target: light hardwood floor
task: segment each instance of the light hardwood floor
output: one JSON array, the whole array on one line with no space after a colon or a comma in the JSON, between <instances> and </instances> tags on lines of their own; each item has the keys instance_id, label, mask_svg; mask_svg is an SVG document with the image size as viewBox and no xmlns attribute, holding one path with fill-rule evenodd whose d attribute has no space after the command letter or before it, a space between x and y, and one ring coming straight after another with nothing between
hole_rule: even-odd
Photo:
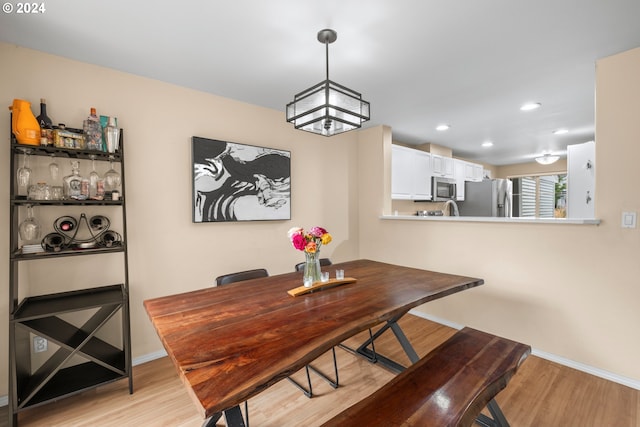
<instances>
[{"instance_id":1,"label":"light hardwood floor","mask_svg":"<svg viewBox=\"0 0 640 427\"><path fill-rule=\"evenodd\" d=\"M531 355L497 399L512 426L561 427L640 427L640 392L536 357ZM50 426L136 426L198 427L202 425L202 420L168 357L134 367L134 394L128 395L126 381L120 381L74 397L23 412L19 418L19 427ZM379 366L365 361L337 347L337 353L341 385L336 391L316 376L312 376L315 396L310 400L287 381L282 381L255 397L249 400L250 422L253 427L304 427L318 425L375 390L391 379L393 374ZM455 332L450 328L407 314L399 323L421 357ZM376 349L407 365L408 360L389 331L377 342ZM326 353L314 364L331 373L331 357ZM5 427L8 421L7 408L3 407L0 421L0 427ZM355 345L360 337L356 337L347 342ZM303 371L294 376L304 381ZM217 425L224 426L224 420Z\"/></svg>"}]
</instances>

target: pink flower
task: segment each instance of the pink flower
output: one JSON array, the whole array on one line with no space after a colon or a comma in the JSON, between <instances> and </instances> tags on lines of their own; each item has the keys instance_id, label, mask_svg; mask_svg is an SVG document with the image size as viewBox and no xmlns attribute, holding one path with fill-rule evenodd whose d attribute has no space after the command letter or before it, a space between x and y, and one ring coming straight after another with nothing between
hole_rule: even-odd
<instances>
[{"instance_id":1,"label":"pink flower","mask_svg":"<svg viewBox=\"0 0 640 427\"><path fill-rule=\"evenodd\" d=\"M304 230L300 227L293 227L288 230L287 234L290 240L291 239L294 234L301 234L303 231Z\"/></svg>"},{"instance_id":2,"label":"pink flower","mask_svg":"<svg viewBox=\"0 0 640 427\"><path fill-rule=\"evenodd\" d=\"M314 227L312 227L309 232L312 236L320 238L321 237L328 232L324 229L324 228L316 226Z\"/></svg>"},{"instance_id":3,"label":"pink flower","mask_svg":"<svg viewBox=\"0 0 640 427\"><path fill-rule=\"evenodd\" d=\"M304 237L301 233L297 233L292 235L291 238L292 243L295 249L300 250L304 250L307 243L305 238Z\"/></svg>"}]
</instances>

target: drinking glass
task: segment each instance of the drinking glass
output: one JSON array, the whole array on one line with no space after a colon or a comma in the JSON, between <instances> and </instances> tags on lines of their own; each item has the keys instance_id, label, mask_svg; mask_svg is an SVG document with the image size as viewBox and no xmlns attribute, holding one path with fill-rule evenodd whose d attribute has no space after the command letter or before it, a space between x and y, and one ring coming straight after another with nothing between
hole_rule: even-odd
<instances>
[{"instance_id":1,"label":"drinking glass","mask_svg":"<svg viewBox=\"0 0 640 427\"><path fill-rule=\"evenodd\" d=\"M29 167L29 151L25 149L23 157L23 163L21 167L17 171L17 183L19 188L18 193L22 195L26 195L30 182L32 171Z\"/></svg>"},{"instance_id":2,"label":"drinking glass","mask_svg":"<svg viewBox=\"0 0 640 427\"><path fill-rule=\"evenodd\" d=\"M113 164L113 157L109 158L110 165L110 169L104 174L105 186L105 190L108 192L112 192L117 190L120 186L121 182L121 178L119 173L114 169Z\"/></svg>"},{"instance_id":3,"label":"drinking glass","mask_svg":"<svg viewBox=\"0 0 640 427\"><path fill-rule=\"evenodd\" d=\"M19 235L22 241L26 243L32 242L38 240L40 237L41 232L41 228L39 224L33 215L33 209L31 205L27 205L27 216L22 222L19 226Z\"/></svg>"},{"instance_id":4,"label":"drinking glass","mask_svg":"<svg viewBox=\"0 0 640 427\"><path fill-rule=\"evenodd\" d=\"M54 155L51 155L51 162L49 165L49 172L51 177L54 182L58 180L59 176L59 165L56 163Z\"/></svg>"},{"instance_id":5,"label":"drinking glass","mask_svg":"<svg viewBox=\"0 0 640 427\"><path fill-rule=\"evenodd\" d=\"M98 183L100 179L100 177L96 170L95 165L95 155L90 155L90 158L92 162L92 170L89 175L89 186L90 196L91 198L95 198L97 193Z\"/></svg>"}]
</instances>

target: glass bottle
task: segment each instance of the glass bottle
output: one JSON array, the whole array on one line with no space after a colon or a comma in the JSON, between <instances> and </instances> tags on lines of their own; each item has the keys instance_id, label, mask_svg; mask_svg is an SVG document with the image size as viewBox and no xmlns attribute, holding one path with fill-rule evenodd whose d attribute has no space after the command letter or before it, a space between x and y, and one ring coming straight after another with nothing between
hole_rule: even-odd
<instances>
[{"instance_id":1,"label":"glass bottle","mask_svg":"<svg viewBox=\"0 0 640 427\"><path fill-rule=\"evenodd\" d=\"M40 100L40 115L36 118L40 126L41 132L41 145L48 146L53 146L53 125L52 120L48 117L46 109L46 99L42 98Z\"/></svg>"},{"instance_id":2,"label":"glass bottle","mask_svg":"<svg viewBox=\"0 0 640 427\"><path fill-rule=\"evenodd\" d=\"M96 114L96 109L92 107L90 110L90 114L87 118L83 123L83 128L85 140L85 145L86 149L91 150L95 150L102 151L102 128L99 119Z\"/></svg>"},{"instance_id":3,"label":"glass bottle","mask_svg":"<svg viewBox=\"0 0 640 427\"><path fill-rule=\"evenodd\" d=\"M116 124L116 117L109 117L107 126L104 129L104 134L105 138L106 148L109 153L115 153L119 148L119 129Z\"/></svg>"},{"instance_id":4,"label":"glass bottle","mask_svg":"<svg viewBox=\"0 0 640 427\"><path fill-rule=\"evenodd\" d=\"M75 160L71 162L72 166L72 174L63 178L63 190L65 199L83 200L82 189L82 178L79 173L79 161Z\"/></svg>"}]
</instances>

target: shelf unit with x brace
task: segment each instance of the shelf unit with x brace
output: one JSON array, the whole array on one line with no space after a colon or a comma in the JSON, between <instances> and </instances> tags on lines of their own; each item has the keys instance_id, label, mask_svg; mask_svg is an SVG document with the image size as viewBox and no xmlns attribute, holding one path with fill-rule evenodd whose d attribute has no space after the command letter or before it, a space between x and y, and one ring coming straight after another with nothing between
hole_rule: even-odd
<instances>
[{"instance_id":1,"label":"shelf unit with x brace","mask_svg":"<svg viewBox=\"0 0 640 427\"><path fill-rule=\"evenodd\" d=\"M9 362L9 426L16 426L20 412L118 380L128 379L129 393L133 393L129 303L128 264L126 237L126 201L124 167L123 139L121 131L119 150L115 153L67 148L21 145L11 134L10 176L10 234L9 303L10 307ZM100 161L114 161L120 164L121 187L119 200L30 200L25 196L18 195L16 177L17 160L21 155L40 156L73 159L96 159ZM122 239L85 248L64 244L54 250L34 253L23 253L19 236L19 214L28 206L38 206L42 209L70 209L73 205L97 208L115 206L122 216L121 221ZM122 253L123 283L28 296L20 300L20 264L63 257L96 256L111 253ZM31 337L39 336L54 344L54 348L39 365L34 364ZM118 336L116 344L99 337L99 332L104 329L115 329Z\"/></svg>"}]
</instances>

